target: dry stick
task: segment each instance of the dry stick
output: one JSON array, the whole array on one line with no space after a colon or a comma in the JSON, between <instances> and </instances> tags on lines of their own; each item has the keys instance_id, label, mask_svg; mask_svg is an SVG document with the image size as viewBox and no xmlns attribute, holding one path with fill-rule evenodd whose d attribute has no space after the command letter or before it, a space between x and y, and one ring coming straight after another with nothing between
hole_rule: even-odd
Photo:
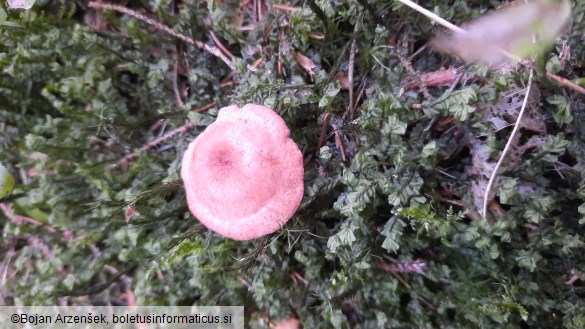
<instances>
[{"instance_id":1,"label":"dry stick","mask_svg":"<svg viewBox=\"0 0 585 329\"><path fill-rule=\"evenodd\" d=\"M231 59L232 59L235 57L221 42L217 37L213 31L209 31L210 35L218 47Z\"/></svg>"},{"instance_id":2,"label":"dry stick","mask_svg":"<svg viewBox=\"0 0 585 329\"><path fill-rule=\"evenodd\" d=\"M200 113L206 111L211 108L217 105L217 103L218 102L214 101L210 103L200 107L194 110L195 112Z\"/></svg>"},{"instance_id":3,"label":"dry stick","mask_svg":"<svg viewBox=\"0 0 585 329\"><path fill-rule=\"evenodd\" d=\"M349 113L349 119L353 119L355 117L360 99L362 94L363 90L361 90L354 102L354 80L355 72L354 74L355 64L355 56L357 49L356 40L354 39L351 44L349 62L348 75L348 79L349 101L348 109L343 115L344 119ZM357 34L360 26L356 23L354 30L354 34Z\"/></svg>"},{"instance_id":4,"label":"dry stick","mask_svg":"<svg viewBox=\"0 0 585 329\"><path fill-rule=\"evenodd\" d=\"M402 278L399 274L391 271L387 271L396 277L408 290L412 290L412 286L406 282L406 280ZM431 309L436 309L436 307L421 296L418 296L417 299L426 306ZM385 268L383 267L382 267L383 269Z\"/></svg>"},{"instance_id":5,"label":"dry stick","mask_svg":"<svg viewBox=\"0 0 585 329\"><path fill-rule=\"evenodd\" d=\"M354 90L354 79L355 57L357 45L356 44L356 40L354 39L351 44L349 61L348 74L348 78L349 100L348 111L350 118L353 118ZM358 34L359 26L357 22L354 29L354 34Z\"/></svg>"},{"instance_id":6,"label":"dry stick","mask_svg":"<svg viewBox=\"0 0 585 329\"><path fill-rule=\"evenodd\" d=\"M272 4L272 9L280 10L285 11L293 12L297 12L302 10L301 8L293 7L281 4Z\"/></svg>"},{"instance_id":7,"label":"dry stick","mask_svg":"<svg viewBox=\"0 0 585 329\"><path fill-rule=\"evenodd\" d=\"M177 102L181 108L185 108L185 105L182 99L181 94L178 87L178 61L175 61L173 66L173 88Z\"/></svg>"},{"instance_id":8,"label":"dry stick","mask_svg":"<svg viewBox=\"0 0 585 329\"><path fill-rule=\"evenodd\" d=\"M124 164L126 164L142 153L164 141L178 134L181 134L194 127L196 123L191 121L182 126L163 135L159 137L154 139L138 149L133 152L126 155L115 164L108 167L112 169ZM196 109L193 111L198 113L203 112L217 105L217 102L214 101L210 103Z\"/></svg>"},{"instance_id":9,"label":"dry stick","mask_svg":"<svg viewBox=\"0 0 585 329\"><path fill-rule=\"evenodd\" d=\"M445 27L452 31L466 33L466 31L455 25L449 22L437 15L418 5L410 0L397 0L402 3L412 8L418 12L430 18ZM547 70L547 76L555 81L561 85L569 88L573 90L582 94L585 94L585 89L576 84L571 81L561 77ZM531 69L530 65L526 65L520 58L502 49L499 49L500 52L510 59L518 63Z\"/></svg>"},{"instance_id":10,"label":"dry stick","mask_svg":"<svg viewBox=\"0 0 585 329\"><path fill-rule=\"evenodd\" d=\"M252 64L252 65L248 67L253 71L259 68L260 65L264 62L265 58L263 57L261 57Z\"/></svg>"},{"instance_id":11,"label":"dry stick","mask_svg":"<svg viewBox=\"0 0 585 329\"><path fill-rule=\"evenodd\" d=\"M348 160L346 158L345 151L343 143L343 139L341 137L339 130L335 130L334 133L335 138L337 146L339 147L339 151L341 152L342 160L344 161Z\"/></svg>"},{"instance_id":12,"label":"dry stick","mask_svg":"<svg viewBox=\"0 0 585 329\"><path fill-rule=\"evenodd\" d=\"M319 149L323 146L325 138L327 131L328 126L330 117L330 112L326 112L323 119L323 123L320 136L317 147L317 150L321 150Z\"/></svg>"},{"instance_id":13,"label":"dry stick","mask_svg":"<svg viewBox=\"0 0 585 329\"><path fill-rule=\"evenodd\" d=\"M399 0L399 1L415 10L416 11L428 17L449 29L456 32L465 32L464 30L455 25L451 23L439 16L431 12L417 4L409 0Z\"/></svg>"},{"instance_id":14,"label":"dry stick","mask_svg":"<svg viewBox=\"0 0 585 329\"><path fill-rule=\"evenodd\" d=\"M431 96L426 84L423 82L420 76L415 70L412 65L412 64L408 59L401 55L397 49L396 48L396 53L401 63L406 69L413 78L418 86L422 93L425 98L430 98Z\"/></svg>"},{"instance_id":15,"label":"dry stick","mask_svg":"<svg viewBox=\"0 0 585 329\"><path fill-rule=\"evenodd\" d=\"M261 21L263 18L262 8L262 4L261 0L258 0L257 3L257 17L258 21Z\"/></svg>"},{"instance_id":16,"label":"dry stick","mask_svg":"<svg viewBox=\"0 0 585 329\"><path fill-rule=\"evenodd\" d=\"M396 277L407 289L412 290L412 286L405 281L398 273L392 272L390 270L389 274L390 273ZM432 304L419 295L417 298L417 299L426 306L431 309L436 309L436 307Z\"/></svg>"},{"instance_id":17,"label":"dry stick","mask_svg":"<svg viewBox=\"0 0 585 329\"><path fill-rule=\"evenodd\" d=\"M113 169L122 165L126 164L135 158L142 153L164 141L178 134L181 134L194 127L197 123L190 121L184 125L163 135L159 137L154 139L133 152L126 155L116 163L110 166L109 165L109 169Z\"/></svg>"},{"instance_id":18,"label":"dry stick","mask_svg":"<svg viewBox=\"0 0 585 329\"><path fill-rule=\"evenodd\" d=\"M280 37L280 45L278 51L278 67L277 65L278 71L278 75L281 76L283 75L283 67L282 48L280 48L281 46L285 44L284 37L284 32L281 32Z\"/></svg>"},{"instance_id":19,"label":"dry stick","mask_svg":"<svg viewBox=\"0 0 585 329\"><path fill-rule=\"evenodd\" d=\"M142 21L177 38L182 40L208 52L224 61L233 71L235 67L231 60L226 57L217 47L210 46L198 40L195 40L185 35L176 32L167 26L155 20L123 6L111 4L106 4L94 1L89 3L89 8L104 9L111 10L123 13Z\"/></svg>"},{"instance_id":20,"label":"dry stick","mask_svg":"<svg viewBox=\"0 0 585 329\"><path fill-rule=\"evenodd\" d=\"M411 290L412 288L412 286L405 281L399 274L391 271L388 272L390 273L396 277L407 289Z\"/></svg>"},{"instance_id":21,"label":"dry stick","mask_svg":"<svg viewBox=\"0 0 585 329\"><path fill-rule=\"evenodd\" d=\"M354 104L354 109L353 107L352 111L354 118L357 113L358 107L361 100L364 94L366 88L365 87L366 83L365 81L360 84L358 95Z\"/></svg>"},{"instance_id":22,"label":"dry stick","mask_svg":"<svg viewBox=\"0 0 585 329\"><path fill-rule=\"evenodd\" d=\"M485 220L487 212L487 207L489 194L494 182L497 175L497 172L510 148L516 134L520 127L520 123L528 102L530 92L533 78L533 70L530 70L528 82L526 89L526 94L524 99L517 119L512 132L500 157L492 173L488 183L484 197L482 212L482 216Z\"/></svg>"},{"instance_id":23,"label":"dry stick","mask_svg":"<svg viewBox=\"0 0 585 329\"><path fill-rule=\"evenodd\" d=\"M159 128L164 122L166 120L161 118L151 125L148 129L149 132L153 132Z\"/></svg>"},{"instance_id":24,"label":"dry stick","mask_svg":"<svg viewBox=\"0 0 585 329\"><path fill-rule=\"evenodd\" d=\"M354 84L354 70L355 62L356 44L356 40L354 39L351 46L350 53L349 61L348 76L349 99L348 111L350 111L350 115L352 115L353 104ZM357 24L356 26L356 31L357 29Z\"/></svg>"},{"instance_id":25,"label":"dry stick","mask_svg":"<svg viewBox=\"0 0 585 329\"><path fill-rule=\"evenodd\" d=\"M554 80L561 85L569 88L573 90L582 94L585 94L585 88L582 87L578 85L571 81L547 71L547 76L552 79Z\"/></svg>"}]
</instances>

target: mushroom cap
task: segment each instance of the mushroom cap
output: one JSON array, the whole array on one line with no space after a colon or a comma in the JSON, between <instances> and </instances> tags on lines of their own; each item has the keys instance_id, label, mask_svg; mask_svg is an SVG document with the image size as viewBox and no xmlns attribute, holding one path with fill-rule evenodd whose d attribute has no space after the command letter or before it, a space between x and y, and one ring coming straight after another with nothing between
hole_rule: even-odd
<instances>
[{"instance_id":1,"label":"mushroom cap","mask_svg":"<svg viewBox=\"0 0 585 329\"><path fill-rule=\"evenodd\" d=\"M31 9L36 0L7 0L9 8L16 9Z\"/></svg>"},{"instance_id":2,"label":"mushroom cap","mask_svg":"<svg viewBox=\"0 0 585 329\"><path fill-rule=\"evenodd\" d=\"M190 211L208 228L224 236L237 240L248 240L267 235L276 231L292 217L299 205L304 191L303 179L304 175L302 152L290 137L290 131L281 117L271 109L261 105L248 104L241 108L235 105L223 108L219 112L217 120L206 128L196 139L192 141L183 157L181 175L185 185L187 200Z\"/></svg>"}]
</instances>

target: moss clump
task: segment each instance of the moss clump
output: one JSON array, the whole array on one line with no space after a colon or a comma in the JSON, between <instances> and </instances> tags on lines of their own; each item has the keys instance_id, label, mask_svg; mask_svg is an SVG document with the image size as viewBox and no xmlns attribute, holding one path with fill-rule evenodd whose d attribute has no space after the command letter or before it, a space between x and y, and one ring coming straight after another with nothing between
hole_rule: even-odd
<instances>
[{"instance_id":1,"label":"moss clump","mask_svg":"<svg viewBox=\"0 0 585 329\"><path fill-rule=\"evenodd\" d=\"M530 116L496 182L488 220L480 219L476 205L485 179L506 142L527 75L523 69L505 73L467 65L423 47L440 29L421 15L395 2L312 1L292 6L262 2L142 1L127 1L126 8L171 28L173 32L232 53L235 70L205 49L161 30L153 21L145 23L126 13L88 8L88 1L51 1L27 11L9 9L0 29L0 159L16 179L15 189L2 202L2 267L0 303L34 305L60 303L127 304L129 290L141 305L245 305L248 327L260 327L264 320L298 316L305 328L356 327L364 328L401 327L582 327L584 323L584 181L581 94L540 82L529 110ZM275 109L283 117L304 154L306 190L300 207L293 219L274 235L247 242L236 242L208 232L189 214L179 174L181 158L189 142L215 120L218 108L233 104L260 103ZM568 31L546 57L548 69L569 80L581 77L584 65L583 43L585 3L576 1ZM459 24L492 9L483 2L453 1L419 1L449 21Z\"/></svg>"}]
</instances>

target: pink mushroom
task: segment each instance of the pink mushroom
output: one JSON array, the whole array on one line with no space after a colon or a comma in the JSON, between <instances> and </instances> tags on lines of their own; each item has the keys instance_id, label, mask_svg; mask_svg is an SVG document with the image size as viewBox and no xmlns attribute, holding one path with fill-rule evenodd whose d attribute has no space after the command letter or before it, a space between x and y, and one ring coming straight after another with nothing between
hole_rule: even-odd
<instances>
[{"instance_id":1,"label":"pink mushroom","mask_svg":"<svg viewBox=\"0 0 585 329\"><path fill-rule=\"evenodd\" d=\"M267 235L279 230L293 215L298 207L302 198L304 189L303 179L304 173L302 155L298 147L290 137L290 132L283 119L271 109L261 105L248 104L241 108L234 105L221 109L215 122L208 126L206 130L191 142L183 158L181 175L185 185L187 200L190 211L208 228L224 236L237 240L248 240Z\"/></svg>"},{"instance_id":2,"label":"pink mushroom","mask_svg":"<svg viewBox=\"0 0 585 329\"><path fill-rule=\"evenodd\" d=\"M28 9L32 8L32 7L36 1L37 0L7 0L9 8L16 9Z\"/></svg>"}]
</instances>

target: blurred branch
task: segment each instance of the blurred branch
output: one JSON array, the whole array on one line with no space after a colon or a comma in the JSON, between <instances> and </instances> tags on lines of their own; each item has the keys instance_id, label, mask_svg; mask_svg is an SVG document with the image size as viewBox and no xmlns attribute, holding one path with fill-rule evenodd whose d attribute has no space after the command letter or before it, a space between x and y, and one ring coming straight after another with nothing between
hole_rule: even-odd
<instances>
[{"instance_id":1,"label":"blurred branch","mask_svg":"<svg viewBox=\"0 0 585 329\"><path fill-rule=\"evenodd\" d=\"M138 263L133 263L124 269L125 270L120 271L106 281L105 283L89 287L75 288L71 290L58 290L52 294L53 297L57 297L68 296L73 297L98 294L102 292L112 285L113 283L117 281L125 275L133 270L137 267Z\"/></svg>"},{"instance_id":2,"label":"blurred branch","mask_svg":"<svg viewBox=\"0 0 585 329\"><path fill-rule=\"evenodd\" d=\"M397 0L440 24L445 27L454 32L463 33L467 33L465 30L447 21L439 16L435 14L415 3L409 0ZM547 70L546 74L549 78L555 81L560 85L571 89L581 94L585 94L585 88L583 88L573 82L569 80L559 76ZM511 60L530 69L533 69L532 64L522 61L522 59L511 53L503 49L499 48L499 51Z\"/></svg>"},{"instance_id":3,"label":"blurred branch","mask_svg":"<svg viewBox=\"0 0 585 329\"><path fill-rule=\"evenodd\" d=\"M138 149L133 152L126 155L122 158L116 163L109 166L109 169L113 169L123 165L127 165L131 161L142 153L146 151L164 141L171 138L176 135L185 133L188 130L194 127L197 123L190 121L184 125L161 136L152 140Z\"/></svg>"}]
</instances>

